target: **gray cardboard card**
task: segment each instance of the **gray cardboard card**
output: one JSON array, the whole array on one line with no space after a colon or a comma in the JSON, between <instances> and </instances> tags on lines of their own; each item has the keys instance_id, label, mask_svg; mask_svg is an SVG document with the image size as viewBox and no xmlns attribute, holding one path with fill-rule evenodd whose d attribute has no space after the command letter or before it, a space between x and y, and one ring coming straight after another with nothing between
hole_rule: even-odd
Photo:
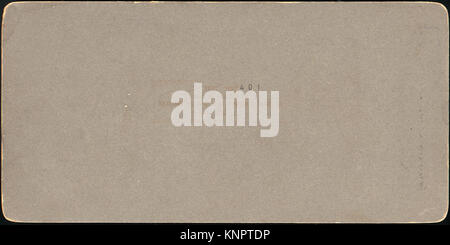
<instances>
[{"instance_id":1,"label":"gray cardboard card","mask_svg":"<svg viewBox=\"0 0 450 245\"><path fill-rule=\"evenodd\" d=\"M2 208L6 219L19 222L273 222L279 223L315 222L438 222L446 216L448 206L449 44L447 11L443 5L429 2L355 3L329 2L325 3L237 2L220 3L198 2L17 2L6 6L2 26L2 164L1 168Z\"/></svg>"}]
</instances>

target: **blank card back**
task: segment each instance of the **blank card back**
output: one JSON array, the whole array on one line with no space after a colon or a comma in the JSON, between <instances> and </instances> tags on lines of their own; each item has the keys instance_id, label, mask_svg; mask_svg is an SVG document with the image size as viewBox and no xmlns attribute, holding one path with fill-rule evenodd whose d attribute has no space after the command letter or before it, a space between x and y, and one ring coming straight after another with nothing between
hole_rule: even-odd
<instances>
[{"instance_id":1,"label":"blank card back","mask_svg":"<svg viewBox=\"0 0 450 245\"><path fill-rule=\"evenodd\" d=\"M331 2L324 3L240 2L214 3L200 2L16 2L4 8L2 28L2 66L1 111L2 155L1 176L3 213L8 220L19 222L214 222L254 223L383 222L438 222L446 216L448 204L449 43L447 10L439 3L353 3ZM244 106L226 95L256 94L256 98L244 97ZM276 135L261 137L264 130L277 126ZM227 114L235 105L233 123L226 124ZM265 113L273 119L270 125L259 117ZM257 111L249 110L253 100L258 102ZM250 123L254 111L257 125ZM245 119L245 125L239 125L239 116ZM279 107L270 107L275 100ZM278 121L274 116L278 108Z\"/></svg>"}]
</instances>

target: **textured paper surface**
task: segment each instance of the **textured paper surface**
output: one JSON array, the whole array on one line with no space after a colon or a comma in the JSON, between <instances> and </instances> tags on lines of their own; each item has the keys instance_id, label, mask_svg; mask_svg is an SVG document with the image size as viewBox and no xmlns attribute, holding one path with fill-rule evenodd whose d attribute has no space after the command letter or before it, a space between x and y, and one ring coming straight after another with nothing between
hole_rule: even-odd
<instances>
[{"instance_id":1,"label":"textured paper surface","mask_svg":"<svg viewBox=\"0 0 450 245\"><path fill-rule=\"evenodd\" d=\"M77 222L81 221L134 222L436 222L446 217L448 202L448 18L445 6L435 3L94 3L19 2L8 5L3 16L2 41L2 209L8 220L27 222ZM171 93L181 89L192 93L194 82L202 82L204 91L214 89L222 93L250 83L268 91L277 90L280 95L280 128L277 137L259 138L259 127L174 127L169 118L175 105L170 103Z\"/></svg>"}]
</instances>

